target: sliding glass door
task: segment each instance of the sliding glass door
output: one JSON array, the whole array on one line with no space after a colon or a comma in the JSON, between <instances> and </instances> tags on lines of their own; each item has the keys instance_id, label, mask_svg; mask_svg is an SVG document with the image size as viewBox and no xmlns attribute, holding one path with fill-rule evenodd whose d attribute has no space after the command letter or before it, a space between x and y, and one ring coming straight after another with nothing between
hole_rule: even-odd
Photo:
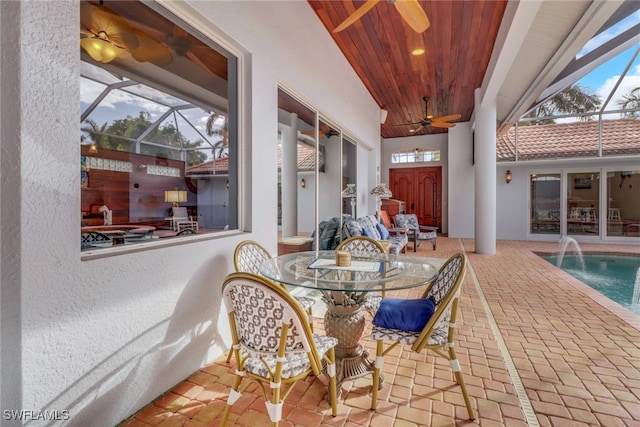
<instances>
[{"instance_id":1,"label":"sliding glass door","mask_svg":"<svg viewBox=\"0 0 640 427\"><path fill-rule=\"evenodd\" d=\"M335 124L320 116L317 110L302 101L293 94L280 87L278 97L278 159L279 193L278 214L281 238L304 237L314 236L320 222L334 219L341 229L343 214L355 215L357 197L343 198L343 192L349 184L356 184L357 147L353 139L345 140L342 130ZM355 203L352 212L351 200Z\"/></svg>"},{"instance_id":2,"label":"sliding glass door","mask_svg":"<svg viewBox=\"0 0 640 427\"><path fill-rule=\"evenodd\" d=\"M617 168L603 168L577 171L530 173L530 210L529 233L533 235L559 235L623 238L640 236L640 170L621 170ZM601 182L605 176L605 183Z\"/></svg>"}]
</instances>

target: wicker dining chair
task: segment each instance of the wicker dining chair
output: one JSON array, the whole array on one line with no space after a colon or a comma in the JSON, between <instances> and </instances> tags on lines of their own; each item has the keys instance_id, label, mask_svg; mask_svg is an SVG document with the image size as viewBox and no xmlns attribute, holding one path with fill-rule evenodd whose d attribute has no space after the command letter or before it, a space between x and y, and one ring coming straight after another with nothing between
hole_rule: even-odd
<instances>
[{"instance_id":1,"label":"wicker dining chair","mask_svg":"<svg viewBox=\"0 0 640 427\"><path fill-rule=\"evenodd\" d=\"M458 253L449 258L440 269L436 280L423 292L422 299L432 297L435 306L435 310L422 330L418 332L375 326L376 320L375 318L371 336L377 343L376 350L375 368L373 374L372 402L371 408L376 410L380 380L380 373L383 367L385 355L398 345L411 345L411 350L418 353L424 350L431 350L449 361L457 383L460 386L470 419L475 419L475 414L466 387L459 362L454 349L454 338L456 318L461 287L465 275L466 265L466 258L464 254ZM385 348L384 341L393 341L390 345ZM443 350L447 347L448 353Z\"/></svg>"},{"instance_id":2,"label":"wicker dining chair","mask_svg":"<svg viewBox=\"0 0 640 427\"><path fill-rule=\"evenodd\" d=\"M234 265L236 272L244 272L258 274L261 264L272 257L268 251L263 246L256 242L251 240L246 240L239 243L236 247L234 253ZM294 298L304 309L308 313L310 325L313 331L313 315L312 308L315 303L315 299L310 297L300 296L294 296ZM227 363L231 358L231 351L227 356Z\"/></svg>"},{"instance_id":3,"label":"wicker dining chair","mask_svg":"<svg viewBox=\"0 0 640 427\"><path fill-rule=\"evenodd\" d=\"M383 244L376 240L372 238L365 236L354 236L342 241L335 250L341 250L351 252L385 253L385 248Z\"/></svg>"},{"instance_id":4,"label":"wicker dining chair","mask_svg":"<svg viewBox=\"0 0 640 427\"><path fill-rule=\"evenodd\" d=\"M352 252L383 253L387 252L384 245L375 239L365 236L353 236L341 242L336 249L337 250ZM364 302L364 309L373 316L380 305L381 300L385 296L384 292L367 292Z\"/></svg>"},{"instance_id":5,"label":"wicker dining chair","mask_svg":"<svg viewBox=\"0 0 640 427\"><path fill-rule=\"evenodd\" d=\"M275 427L281 419L283 403L299 380L303 380L310 375L319 376L323 371L329 376L329 395L333 416L337 416L337 399L335 353L334 347L339 343L336 338L315 334L311 330L306 313L283 287L261 276L249 273L232 273L226 277L222 287L223 301L228 313L233 343L233 352L236 363L236 374L232 389L229 394L221 425L224 426L227 422L233 405L252 383L257 383L264 398L268 414Z\"/></svg>"}]
</instances>

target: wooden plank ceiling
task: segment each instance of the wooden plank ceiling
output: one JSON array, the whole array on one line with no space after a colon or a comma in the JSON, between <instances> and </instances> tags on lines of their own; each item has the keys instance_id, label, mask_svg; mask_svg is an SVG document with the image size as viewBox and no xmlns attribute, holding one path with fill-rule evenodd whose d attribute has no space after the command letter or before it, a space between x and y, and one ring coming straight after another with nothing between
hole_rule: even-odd
<instances>
[{"instance_id":1,"label":"wooden plank ceiling","mask_svg":"<svg viewBox=\"0 0 640 427\"><path fill-rule=\"evenodd\" d=\"M380 1L359 20L342 32L336 33L331 31L366 2L347 0L307 0L334 40L381 108L388 111L387 121L381 127L381 137L388 138L447 132L446 128L406 124L419 121L425 117L425 96L430 98L428 105L428 115L438 117L448 115L461 114L460 122L470 120L474 107L474 90L481 86L506 6L506 0L486 1L482 0L464 1L418 1L430 19L431 26L419 35L407 25L391 2ZM426 52L420 56L414 56L410 53L417 48L423 48Z\"/></svg>"}]
</instances>

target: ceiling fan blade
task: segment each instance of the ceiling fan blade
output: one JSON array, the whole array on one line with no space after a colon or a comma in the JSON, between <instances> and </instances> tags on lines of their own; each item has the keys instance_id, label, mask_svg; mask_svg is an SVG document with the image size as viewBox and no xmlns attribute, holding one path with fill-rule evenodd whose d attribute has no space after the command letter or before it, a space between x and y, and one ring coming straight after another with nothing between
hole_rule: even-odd
<instances>
[{"instance_id":1,"label":"ceiling fan blade","mask_svg":"<svg viewBox=\"0 0 640 427\"><path fill-rule=\"evenodd\" d=\"M422 33L430 26L430 22L425 12L417 0L397 0L393 3L398 12L409 26L417 33Z\"/></svg>"},{"instance_id":2,"label":"ceiling fan blade","mask_svg":"<svg viewBox=\"0 0 640 427\"><path fill-rule=\"evenodd\" d=\"M132 27L128 24L126 20L104 6L96 6L85 2L81 2L81 22L84 27L96 37L102 32L106 34L109 42L121 48L132 49L138 48L138 41L136 37L133 33Z\"/></svg>"},{"instance_id":3,"label":"ceiling fan blade","mask_svg":"<svg viewBox=\"0 0 640 427\"><path fill-rule=\"evenodd\" d=\"M360 7L339 25L331 32L336 33L342 31L351 25L358 20L366 13L376 5L380 0L368 0L365 4Z\"/></svg>"},{"instance_id":4,"label":"ceiling fan blade","mask_svg":"<svg viewBox=\"0 0 640 427\"><path fill-rule=\"evenodd\" d=\"M432 121L437 122L449 121L453 121L457 120L461 118L461 115L459 114L453 114L455 115L450 115L439 117L433 118Z\"/></svg>"},{"instance_id":5,"label":"ceiling fan blade","mask_svg":"<svg viewBox=\"0 0 640 427\"><path fill-rule=\"evenodd\" d=\"M138 40L138 47L130 52L133 58L140 62L151 62L157 65L168 65L172 60L171 51L165 46L141 31L133 30L133 32L136 36Z\"/></svg>"},{"instance_id":6,"label":"ceiling fan blade","mask_svg":"<svg viewBox=\"0 0 640 427\"><path fill-rule=\"evenodd\" d=\"M432 128L433 127L444 128L451 128L455 127L455 125L454 123L444 122L435 122L435 121L431 123Z\"/></svg>"}]
</instances>

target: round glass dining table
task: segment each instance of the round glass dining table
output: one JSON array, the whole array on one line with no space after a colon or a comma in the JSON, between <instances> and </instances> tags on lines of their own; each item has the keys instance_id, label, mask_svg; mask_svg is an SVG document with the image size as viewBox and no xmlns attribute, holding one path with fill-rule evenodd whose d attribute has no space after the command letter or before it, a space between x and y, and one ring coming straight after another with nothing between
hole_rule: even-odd
<instances>
[{"instance_id":1,"label":"round glass dining table","mask_svg":"<svg viewBox=\"0 0 640 427\"><path fill-rule=\"evenodd\" d=\"M327 308L324 317L325 334L339 339L336 349L337 371L337 383L362 377L373 371L373 363L368 360L368 353L359 343L365 328L365 307L376 299L395 291L429 284L435 280L439 270L426 259L414 256L352 252L349 266L336 265L336 251L308 251L281 255L264 261L260 267L260 274L287 287L299 287L319 291ZM380 388L384 384L381 377Z\"/></svg>"}]
</instances>

